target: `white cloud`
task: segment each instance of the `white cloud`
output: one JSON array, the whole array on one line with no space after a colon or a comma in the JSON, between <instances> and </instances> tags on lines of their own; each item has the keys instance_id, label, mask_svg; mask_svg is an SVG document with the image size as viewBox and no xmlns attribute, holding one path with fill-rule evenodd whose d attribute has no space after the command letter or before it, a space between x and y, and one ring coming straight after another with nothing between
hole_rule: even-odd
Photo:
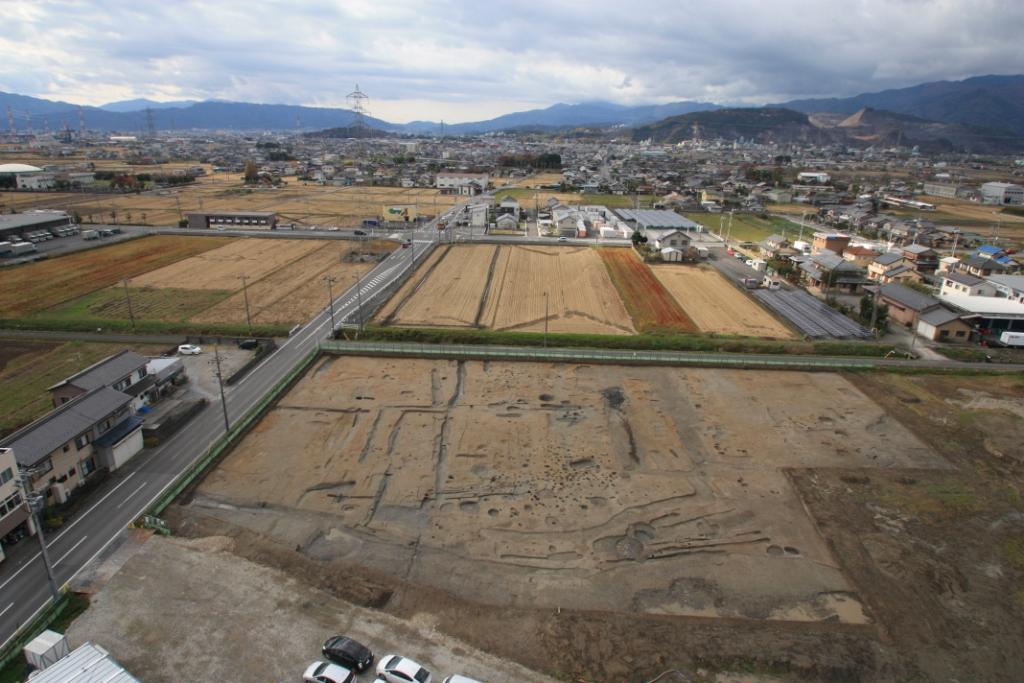
<instances>
[{"instance_id":1,"label":"white cloud","mask_svg":"<svg viewBox=\"0 0 1024 683\"><path fill-rule=\"evenodd\" d=\"M0 47L0 90L93 104L129 97L216 99L344 105L344 95L357 83L370 95L373 114L396 121L423 118L479 120L526 105L601 100L630 103L699 99L724 103L755 104L811 96L834 96L988 73L1024 73L1024 44L1017 35L1024 24L1024 4L1017 0L851 0L845 3L797 0L704 2L697 0L514 2L466 3L455 0L268 2L191 1L164 3L112 0L76 3L42 0L6 4Z\"/></svg>"}]
</instances>

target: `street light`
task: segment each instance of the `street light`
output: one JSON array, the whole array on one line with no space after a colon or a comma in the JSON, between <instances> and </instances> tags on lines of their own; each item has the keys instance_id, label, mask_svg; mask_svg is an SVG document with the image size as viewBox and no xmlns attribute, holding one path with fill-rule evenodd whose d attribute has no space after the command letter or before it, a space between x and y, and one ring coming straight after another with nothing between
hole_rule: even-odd
<instances>
[{"instance_id":1,"label":"street light","mask_svg":"<svg viewBox=\"0 0 1024 683\"><path fill-rule=\"evenodd\" d=\"M548 318L549 312L548 303L549 299L547 290L544 293L545 306L544 325L544 339L543 344L545 348L547 347L548 333Z\"/></svg>"},{"instance_id":2,"label":"street light","mask_svg":"<svg viewBox=\"0 0 1024 683\"><path fill-rule=\"evenodd\" d=\"M333 283L337 281L336 278L329 275L325 275L323 280L327 283L329 298L329 305L331 328L331 334L333 338L335 328L335 323L333 301L333 292L332 287Z\"/></svg>"},{"instance_id":3,"label":"street light","mask_svg":"<svg viewBox=\"0 0 1024 683\"><path fill-rule=\"evenodd\" d=\"M44 534L41 513L44 506L44 497L42 493L32 492L31 485L32 469L27 468L18 473L17 482L23 493L32 515L38 541L52 597L55 603L61 596L53 571L53 566L50 560Z\"/></svg>"}]
</instances>

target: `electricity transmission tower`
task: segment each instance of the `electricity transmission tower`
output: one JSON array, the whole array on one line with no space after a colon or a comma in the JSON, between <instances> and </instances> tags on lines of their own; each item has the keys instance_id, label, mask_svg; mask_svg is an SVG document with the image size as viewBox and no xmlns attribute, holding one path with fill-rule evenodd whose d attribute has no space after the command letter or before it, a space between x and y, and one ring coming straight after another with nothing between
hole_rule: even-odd
<instances>
[{"instance_id":1,"label":"electricity transmission tower","mask_svg":"<svg viewBox=\"0 0 1024 683\"><path fill-rule=\"evenodd\" d=\"M345 96L348 107L354 115L353 122L349 125L358 131L356 137L369 137L370 129L366 121L366 117L368 114L367 104L370 97L362 92L357 83L354 91Z\"/></svg>"}]
</instances>

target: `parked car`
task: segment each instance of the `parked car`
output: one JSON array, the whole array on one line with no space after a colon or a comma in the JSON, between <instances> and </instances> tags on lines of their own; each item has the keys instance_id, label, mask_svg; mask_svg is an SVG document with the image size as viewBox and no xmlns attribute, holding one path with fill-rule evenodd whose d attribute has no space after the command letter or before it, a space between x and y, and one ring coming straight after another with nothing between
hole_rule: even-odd
<instances>
[{"instance_id":1,"label":"parked car","mask_svg":"<svg viewBox=\"0 0 1024 683\"><path fill-rule=\"evenodd\" d=\"M196 345L190 344L183 344L178 347L178 353L181 355L199 355L202 351L201 347Z\"/></svg>"},{"instance_id":2,"label":"parked car","mask_svg":"<svg viewBox=\"0 0 1024 683\"><path fill-rule=\"evenodd\" d=\"M387 655L380 660L377 667L377 676L388 683L429 683L432 679L430 672L411 659L396 655Z\"/></svg>"},{"instance_id":3,"label":"parked car","mask_svg":"<svg viewBox=\"0 0 1024 683\"><path fill-rule=\"evenodd\" d=\"M358 230L354 230L354 234L360 236L365 236L367 233L365 231L356 229Z\"/></svg>"},{"instance_id":4,"label":"parked car","mask_svg":"<svg viewBox=\"0 0 1024 683\"><path fill-rule=\"evenodd\" d=\"M564 236L560 236L558 239L559 242L566 242L568 238Z\"/></svg>"},{"instance_id":5,"label":"parked car","mask_svg":"<svg viewBox=\"0 0 1024 683\"><path fill-rule=\"evenodd\" d=\"M259 344L258 340L254 339L245 339L238 342L238 347L243 350L253 350L258 348Z\"/></svg>"},{"instance_id":6,"label":"parked car","mask_svg":"<svg viewBox=\"0 0 1024 683\"><path fill-rule=\"evenodd\" d=\"M341 666L327 662L317 661L308 666L303 676L304 683L353 683L355 680L355 674L350 670Z\"/></svg>"},{"instance_id":7,"label":"parked car","mask_svg":"<svg viewBox=\"0 0 1024 683\"><path fill-rule=\"evenodd\" d=\"M369 649L354 639L339 635L329 639L323 644L322 653L324 657L334 662L354 669L358 674L366 670L373 664L374 656Z\"/></svg>"},{"instance_id":8,"label":"parked car","mask_svg":"<svg viewBox=\"0 0 1024 683\"><path fill-rule=\"evenodd\" d=\"M480 681L461 675L458 674L449 676L444 679L443 683L481 683Z\"/></svg>"}]
</instances>

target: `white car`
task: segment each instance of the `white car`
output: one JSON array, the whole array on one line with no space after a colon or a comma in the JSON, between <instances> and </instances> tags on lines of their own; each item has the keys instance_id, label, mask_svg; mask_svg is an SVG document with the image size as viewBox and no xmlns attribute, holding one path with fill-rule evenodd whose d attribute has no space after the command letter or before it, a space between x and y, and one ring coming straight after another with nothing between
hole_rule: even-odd
<instances>
[{"instance_id":1,"label":"white car","mask_svg":"<svg viewBox=\"0 0 1024 683\"><path fill-rule=\"evenodd\" d=\"M377 668L377 677L389 683L429 683L432 679L430 672L411 659L396 655L386 655L380 659Z\"/></svg>"},{"instance_id":2,"label":"white car","mask_svg":"<svg viewBox=\"0 0 1024 683\"><path fill-rule=\"evenodd\" d=\"M200 355L203 349L199 346L191 344L183 344L178 347L178 353L181 355Z\"/></svg>"},{"instance_id":3,"label":"white car","mask_svg":"<svg viewBox=\"0 0 1024 683\"><path fill-rule=\"evenodd\" d=\"M309 666L304 673L303 678L304 682L309 683L353 683L355 680L355 674L347 668L332 663L321 661L316 661Z\"/></svg>"},{"instance_id":4,"label":"white car","mask_svg":"<svg viewBox=\"0 0 1024 683\"><path fill-rule=\"evenodd\" d=\"M461 675L457 674L455 675L451 675L444 679L443 683L481 683L480 681Z\"/></svg>"}]
</instances>

